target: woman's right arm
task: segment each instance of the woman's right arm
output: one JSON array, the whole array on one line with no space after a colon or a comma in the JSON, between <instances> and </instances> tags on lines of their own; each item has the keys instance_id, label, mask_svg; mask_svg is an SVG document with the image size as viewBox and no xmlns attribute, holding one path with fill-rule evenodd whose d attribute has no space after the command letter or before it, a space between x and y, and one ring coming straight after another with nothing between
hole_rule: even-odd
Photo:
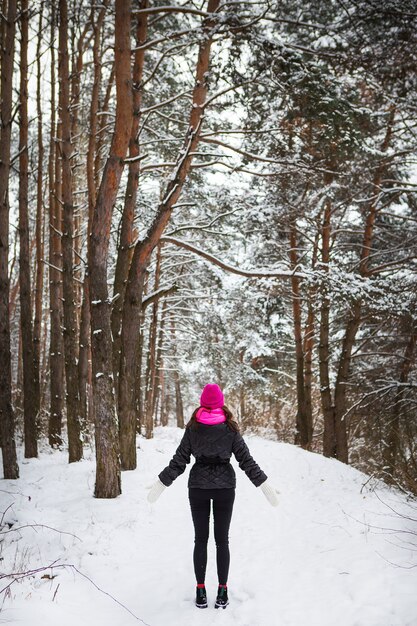
<instances>
[{"instance_id":1,"label":"woman's right arm","mask_svg":"<svg viewBox=\"0 0 417 626\"><path fill-rule=\"evenodd\" d=\"M191 445L189 429L186 427L184 434L178 447L169 464L159 475L159 479L166 487L170 486L177 477L185 471L186 465L190 462L191 452Z\"/></svg>"}]
</instances>

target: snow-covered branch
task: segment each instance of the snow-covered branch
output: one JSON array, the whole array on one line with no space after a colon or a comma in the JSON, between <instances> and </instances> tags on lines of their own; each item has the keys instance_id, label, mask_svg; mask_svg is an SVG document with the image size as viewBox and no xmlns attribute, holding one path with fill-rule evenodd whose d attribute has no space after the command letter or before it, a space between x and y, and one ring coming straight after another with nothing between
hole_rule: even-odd
<instances>
[{"instance_id":1,"label":"snow-covered branch","mask_svg":"<svg viewBox=\"0 0 417 626\"><path fill-rule=\"evenodd\" d=\"M294 277L300 278L301 279L307 277L304 273L285 270L244 270L225 263L216 257L188 243L175 238L166 236L161 238L161 243L169 243L185 249L201 257L228 272L231 273L249 278L277 278L288 279Z\"/></svg>"}]
</instances>

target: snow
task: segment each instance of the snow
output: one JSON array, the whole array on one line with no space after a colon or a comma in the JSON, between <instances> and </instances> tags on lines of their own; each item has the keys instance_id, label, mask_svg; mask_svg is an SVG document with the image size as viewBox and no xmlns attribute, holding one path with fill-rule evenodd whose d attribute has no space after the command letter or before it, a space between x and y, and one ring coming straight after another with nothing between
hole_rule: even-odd
<instances>
[{"instance_id":1,"label":"snow","mask_svg":"<svg viewBox=\"0 0 417 626\"><path fill-rule=\"evenodd\" d=\"M138 439L138 470L122 473L122 496L112 500L94 499L94 454L86 447L84 461L68 464L66 451L51 451L45 446L38 459L25 460L19 449L21 476L17 481L2 480L0 509L12 529L30 524L42 524L46 527L28 527L1 535L2 572L26 571L54 562L74 567L50 569L13 583L3 606L2 620L35 626L71 626L75 623L91 626L127 626L140 623L130 612L151 626L193 626L197 625L248 626L414 626L417 622L417 604L414 599L417 580L417 538L416 505L400 493L377 482L372 490L367 476L343 464L289 445L245 435L250 451L280 492L280 505L273 509L234 462L238 483L230 534L231 562L229 581L230 606L223 612L212 609L216 590L215 553L212 529L209 544L209 559L206 581L210 607L203 611L193 606L195 584L192 565L193 531L186 489L189 467L152 507L146 500L147 489L172 456L183 432L175 427L156 428L154 440ZM400 512L412 519L402 518L392 511ZM3 577L1 589L10 581Z\"/></svg>"}]
</instances>

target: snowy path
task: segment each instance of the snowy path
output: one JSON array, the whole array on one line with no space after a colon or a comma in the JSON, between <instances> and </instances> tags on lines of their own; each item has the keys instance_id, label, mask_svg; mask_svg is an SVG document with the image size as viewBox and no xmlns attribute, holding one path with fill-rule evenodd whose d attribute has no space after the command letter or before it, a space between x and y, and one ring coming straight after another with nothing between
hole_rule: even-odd
<instances>
[{"instance_id":1,"label":"snowy path","mask_svg":"<svg viewBox=\"0 0 417 626\"><path fill-rule=\"evenodd\" d=\"M13 497L1 490L1 512L14 500L15 504L7 511L6 520L17 519L17 525L40 523L75 535L60 534L46 528L22 528L20 541L10 542L17 533L8 533L2 546L2 571L33 569L54 561L71 564L151 626L187 626L220 624L231 626L417 626L417 566L417 536L383 529L417 530L417 523L396 517L387 505L416 519L416 503L413 509L403 496L382 486L376 494L361 488L367 477L352 468L287 445L252 437L245 437L254 457L281 492L280 506L273 509L235 464L238 480L237 494L230 535L232 560L229 579L230 605L224 612L212 609L216 587L214 540L211 532L207 579L209 609L200 611L193 606L194 586L192 563L193 531L187 496L188 469L152 507L147 503L145 486L153 482L158 472L167 464L182 434L177 428L157 429L154 441L140 440L137 471L123 473L123 496L113 501L93 499L94 465L90 459L68 466L65 453L42 453L40 459L22 463L20 481L2 481L0 489L19 494ZM42 578L44 571L11 586L11 599L6 598L0 620L25 626L129 626L140 623L127 610L96 589L91 582L72 569L55 569L53 580Z\"/></svg>"}]
</instances>

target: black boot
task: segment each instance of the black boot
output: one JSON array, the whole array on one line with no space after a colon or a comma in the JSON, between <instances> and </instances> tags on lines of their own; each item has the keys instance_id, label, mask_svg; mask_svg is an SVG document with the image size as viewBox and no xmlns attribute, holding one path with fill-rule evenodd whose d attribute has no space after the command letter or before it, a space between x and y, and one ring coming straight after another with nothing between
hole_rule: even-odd
<instances>
[{"instance_id":1,"label":"black boot","mask_svg":"<svg viewBox=\"0 0 417 626\"><path fill-rule=\"evenodd\" d=\"M229 602L228 600L228 596L227 587L225 586L220 586L219 584L215 606L216 609L221 608L225 609Z\"/></svg>"},{"instance_id":2,"label":"black boot","mask_svg":"<svg viewBox=\"0 0 417 626\"><path fill-rule=\"evenodd\" d=\"M207 603L207 596L205 587L197 587L196 590L196 601L195 603L198 608L207 608L208 604Z\"/></svg>"}]
</instances>

